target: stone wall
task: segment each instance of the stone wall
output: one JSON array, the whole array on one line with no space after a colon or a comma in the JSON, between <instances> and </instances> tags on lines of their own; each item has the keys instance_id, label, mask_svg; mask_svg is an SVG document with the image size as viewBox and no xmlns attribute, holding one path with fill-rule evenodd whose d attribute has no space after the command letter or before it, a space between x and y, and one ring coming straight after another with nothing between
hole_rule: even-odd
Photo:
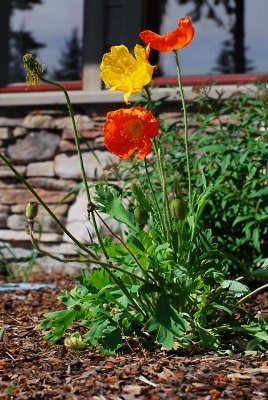
<instances>
[{"instance_id":1,"label":"stone wall","mask_svg":"<svg viewBox=\"0 0 268 400\"><path fill-rule=\"evenodd\" d=\"M74 138L69 117L61 110L46 111L40 110L28 113L18 118L0 116L0 149L34 188L38 193L49 205L73 235L84 241L89 241L88 230L92 231L86 216L86 199L82 189L68 196L69 192L81 182L81 176ZM24 213L26 202L36 200L33 196L1 160L0 162L0 243L8 244L17 249L18 254L26 254L21 249L31 248L29 237L25 229L25 220ZM75 117L78 131L82 138L81 145L84 158L86 173L89 181L96 181L102 177L105 166L116 159L104 148L102 131L104 116L90 116L79 113ZM42 233L41 240L43 248L52 252L66 255L75 254L75 249L68 237L64 235L44 209L40 205L37 220L42 224Z\"/></svg>"}]
</instances>

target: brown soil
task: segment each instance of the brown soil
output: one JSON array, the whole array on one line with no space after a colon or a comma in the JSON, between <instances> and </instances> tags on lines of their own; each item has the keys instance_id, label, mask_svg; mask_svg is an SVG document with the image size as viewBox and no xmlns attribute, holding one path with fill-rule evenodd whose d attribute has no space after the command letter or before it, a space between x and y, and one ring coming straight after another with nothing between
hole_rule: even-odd
<instances>
[{"instance_id":1,"label":"brown soil","mask_svg":"<svg viewBox=\"0 0 268 400\"><path fill-rule=\"evenodd\" d=\"M70 276L55 274L51 279L44 275L35 276L34 281L54 283L58 285L58 289L47 288L36 291L21 291L0 293L0 328L5 325L4 333L0 342L0 399L61 399L78 400L86 399L103 400L107 399L120 400L145 399L163 400L184 399L214 400L219 399L256 399L260 400L268 398L268 364L267 355L261 354L250 356L241 355L219 356L213 353L200 354L172 353L160 351L146 352L136 349L113 356L105 356L88 349L81 351L77 354L65 348L63 344L49 346L45 343L41 332L34 329L44 313L62 307L55 297L61 290L73 286L74 278Z\"/></svg>"}]
</instances>

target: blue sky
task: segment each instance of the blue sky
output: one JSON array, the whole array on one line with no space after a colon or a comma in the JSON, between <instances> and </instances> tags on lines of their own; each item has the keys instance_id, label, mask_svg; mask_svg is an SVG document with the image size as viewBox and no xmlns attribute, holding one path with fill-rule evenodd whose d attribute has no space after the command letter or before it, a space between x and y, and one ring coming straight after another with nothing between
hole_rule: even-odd
<instances>
[{"instance_id":1,"label":"blue sky","mask_svg":"<svg viewBox=\"0 0 268 400\"><path fill-rule=\"evenodd\" d=\"M59 58L59 52L64 46L65 41L74 27L78 27L80 38L82 34L83 12L83 0L44 0L45 6L35 6L32 11L16 12L12 18L12 25L13 29L18 29L23 26L27 29L33 32L35 38L39 41L44 41L47 45L45 49L40 52L40 57L42 61L47 62L50 69L55 67ZM212 69L215 65L215 61L220 50L222 41L226 38L225 30L216 26L214 22L205 19L195 24L195 28L196 34L191 44L180 52L180 56L183 74L187 75L206 74L211 73ZM268 0L246 0L246 15L245 19L246 31L246 45L249 49L248 56L253 62L257 72L268 72L268 55L267 51L268 35L267 21L268 13ZM169 0L169 6L167 15L165 15L161 29L161 33L175 29L179 18L186 16L193 6L191 5L178 5L176 0ZM173 58L169 55L165 53L161 57L162 66L166 75L175 75ZM228 20L225 18L225 22L228 30Z\"/></svg>"}]
</instances>

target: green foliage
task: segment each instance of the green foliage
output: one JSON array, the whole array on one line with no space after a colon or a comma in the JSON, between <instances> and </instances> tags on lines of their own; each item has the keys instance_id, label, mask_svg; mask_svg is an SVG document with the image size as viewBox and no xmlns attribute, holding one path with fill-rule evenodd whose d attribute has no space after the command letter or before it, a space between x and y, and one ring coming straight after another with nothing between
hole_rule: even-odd
<instances>
[{"instance_id":1,"label":"green foliage","mask_svg":"<svg viewBox=\"0 0 268 400\"><path fill-rule=\"evenodd\" d=\"M245 351L268 350L268 322L260 315L254 316L242 305L251 297L250 288L243 282L244 277L249 282L255 278L267 282L267 261L253 271L251 263L264 259L267 248L267 144L267 94L264 90L256 99L242 94L223 100L221 93L216 101L201 93L197 99L200 109L191 119L199 127L191 134L189 142L191 153L186 152L188 141L184 137L184 130L174 122L164 121L161 126L162 134L153 140L154 157L146 159L143 166L140 160L116 166L112 172L118 181L126 179L126 186L120 189L116 184L108 186L109 172L105 175L105 181L95 186L94 204L90 196L86 178L83 173L83 182L87 191L88 209L96 217L91 219L96 231L98 241L85 246L76 241L80 251L80 260L91 266L90 272L85 268L77 278L77 284L72 290L64 292L59 298L65 306L63 310L47 313L38 326L43 330L47 341L53 344L65 337L64 344L69 348L80 350L89 345L106 354L114 353L131 340L137 344L156 345L166 349L210 349L220 352L240 351L242 339ZM124 226L124 234L121 238L98 213L102 212ZM107 227L111 237L102 237L95 221L97 217ZM73 322L76 328L75 333L68 331ZM82 155L78 147L82 167ZM238 332L241 340L234 337ZM68 99L68 105L72 116L72 111ZM201 112L205 106L208 112ZM9 165L3 154L2 159Z\"/></svg>"},{"instance_id":2,"label":"green foliage","mask_svg":"<svg viewBox=\"0 0 268 400\"><path fill-rule=\"evenodd\" d=\"M113 218L120 222L124 223L134 230L136 229L133 219L126 209L122 203L121 197L116 188L111 187L104 185L99 185L101 186L96 185L95 188L96 194L95 199L99 204L99 210L109 215Z\"/></svg>"},{"instance_id":3,"label":"green foliage","mask_svg":"<svg viewBox=\"0 0 268 400\"><path fill-rule=\"evenodd\" d=\"M199 101L201 107L207 106L210 112L206 114L199 112L197 116L200 127L192 136L192 146L196 154L193 160L193 170L201 164L207 181L214 185L214 194L203 217L205 226L213 227L213 232L222 248L233 253L251 269L253 264L268 256L268 192L267 188L268 168L268 151L267 142L268 132L267 128L268 124L267 102L268 96L266 86L260 84L258 93L252 98L247 94L240 94L224 100L219 98L217 103L207 96L201 94ZM194 181L195 185L198 186L198 181Z\"/></svg>"},{"instance_id":4,"label":"green foliage","mask_svg":"<svg viewBox=\"0 0 268 400\"><path fill-rule=\"evenodd\" d=\"M210 231L197 230L190 245L192 225L186 221L182 229L179 254L174 253L169 243L165 243L156 230L140 231L128 235L126 242L127 248L134 252L138 263L121 243L115 244L112 239L106 238L105 246L110 262L121 267L120 271L115 270L114 274L116 279L111 277L108 271L96 268L89 272L85 269L77 279L79 286L61 295L60 299L66 306L66 310L47 314L40 326L46 333L45 338L54 344L67 330L72 321L76 320L90 329L81 338L91 346L95 346L106 354L116 352L123 344L123 339L129 337L133 340L137 337L151 340L166 349L199 347L217 350L236 349L231 330L222 330L223 326L239 328L250 344L251 349L265 346L264 336L257 336L255 331L250 329L252 318L245 311L241 313L240 320L235 314L237 299L249 292L248 288L238 280L228 280L228 258L218 250ZM120 288L116 281L118 279L131 295L130 299ZM138 278L143 277L139 262L148 275L145 283Z\"/></svg>"},{"instance_id":5,"label":"green foliage","mask_svg":"<svg viewBox=\"0 0 268 400\"><path fill-rule=\"evenodd\" d=\"M217 98L210 97L210 88L201 88L195 100L196 108L189 116L189 123L196 127L189 136L190 154L190 164L192 172L192 185L195 195L199 196L204 187L211 188L206 201L200 209L203 227L211 229L221 249L234 255L246 266L249 273L268 256L268 189L267 185L268 175L268 148L267 144L268 132L268 113L267 108L268 94L266 84L259 84L254 89L254 94L239 92L229 98L223 98L223 93L219 93ZM183 195L187 192L188 186L183 137L183 130L178 123L164 118L161 127L163 134L161 140L163 151L165 155L165 168L167 172L168 193L175 195L173 176L177 174ZM119 163L118 174L127 174L129 181L139 181L139 191L150 191L143 165L137 160L133 159L131 166ZM153 167L154 160L149 160L149 170L152 181L158 182L157 170ZM236 274L236 268L230 267L230 272ZM161 197L157 195L157 201L161 203ZM206 205L206 213L202 212Z\"/></svg>"}]
</instances>

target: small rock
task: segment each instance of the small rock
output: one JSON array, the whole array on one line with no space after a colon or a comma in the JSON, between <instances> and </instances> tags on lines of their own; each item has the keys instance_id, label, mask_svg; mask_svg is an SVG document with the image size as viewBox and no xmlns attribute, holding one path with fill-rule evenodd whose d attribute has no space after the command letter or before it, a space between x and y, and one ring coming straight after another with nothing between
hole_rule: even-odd
<instances>
[{"instance_id":1,"label":"small rock","mask_svg":"<svg viewBox=\"0 0 268 400\"><path fill-rule=\"evenodd\" d=\"M7 190L3 190L1 194L1 203L8 205L8 204L12 205L18 203L18 204L25 203L25 204L30 201L36 201L35 197L26 189L8 189L9 185L5 185ZM40 189L38 192L39 196L48 204L58 203L65 197L67 193L63 191L51 191ZM74 195L70 195L64 202L70 202L74 199Z\"/></svg>"},{"instance_id":2,"label":"small rock","mask_svg":"<svg viewBox=\"0 0 268 400\"><path fill-rule=\"evenodd\" d=\"M8 167L4 166L0 166L0 178L4 178L15 177L14 174ZM16 166L16 168L20 174L24 176L26 171L26 167L24 166Z\"/></svg>"},{"instance_id":3,"label":"small rock","mask_svg":"<svg viewBox=\"0 0 268 400\"><path fill-rule=\"evenodd\" d=\"M83 157L86 174L88 179L93 179L100 178L103 173L103 169L109 162L117 160L118 158L106 151L102 151L96 150L95 155L91 152L83 153ZM81 174L78 155L68 156L64 154L60 154L55 157L54 166L55 174L61 178L72 179L81 179Z\"/></svg>"},{"instance_id":4,"label":"small rock","mask_svg":"<svg viewBox=\"0 0 268 400\"><path fill-rule=\"evenodd\" d=\"M2 241L16 242L25 241L30 241L30 238L26 231L13 230L9 229L3 230L5 229L1 229L0 232L0 236ZM61 241L62 237L63 236L55 233L44 233L43 235L42 233L41 241L44 242L56 242Z\"/></svg>"},{"instance_id":5,"label":"small rock","mask_svg":"<svg viewBox=\"0 0 268 400\"><path fill-rule=\"evenodd\" d=\"M94 127L94 123L89 116L85 115L79 115L79 114L74 117L76 125L77 130L80 131L84 129L91 129ZM72 122L69 116L68 117L58 118L59 119L54 119L52 127L54 128L61 129L72 129Z\"/></svg>"},{"instance_id":6,"label":"small rock","mask_svg":"<svg viewBox=\"0 0 268 400\"><path fill-rule=\"evenodd\" d=\"M49 115L36 114L30 114L26 116L23 122L23 126L26 128L37 129L50 129L52 126L53 117Z\"/></svg>"},{"instance_id":7,"label":"small rock","mask_svg":"<svg viewBox=\"0 0 268 400\"><path fill-rule=\"evenodd\" d=\"M0 213L4 213L7 214L9 211L9 207L5 205L0 204Z\"/></svg>"},{"instance_id":8,"label":"small rock","mask_svg":"<svg viewBox=\"0 0 268 400\"><path fill-rule=\"evenodd\" d=\"M42 215L38 214L38 215L35 222L34 229L36 233L38 230L38 224L42 224L42 232L57 232L61 233L62 232L60 228L58 226L52 219L50 215ZM7 227L11 229L18 230L24 230L25 228L25 224L26 222L24 214L12 214L14 215L10 215L7 219ZM65 223L65 219L61 218L61 222Z\"/></svg>"},{"instance_id":9,"label":"small rock","mask_svg":"<svg viewBox=\"0 0 268 400\"><path fill-rule=\"evenodd\" d=\"M58 216L62 216L67 214L67 211L69 207L69 205L65 204L51 204L50 207L53 212ZM11 205L10 209L11 213L20 214L24 214L26 205L24 202L23 204L21 204ZM38 216L41 215L48 215L48 212L40 205L39 204L38 211ZM5 207L7 206L2 206ZM0 210L1 212L1 207Z\"/></svg>"},{"instance_id":10,"label":"small rock","mask_svg":"<svg viewBox=\"0 0 268 400\"><path fill-rule=\"evenodd\" d=\"M62 256L71 256L69 255L76 256L77 254L77 247L75 244L69 243L61 243L57 245L45 244L41 248L53 254L59 255Z\"/></svg>"},{"instance_id":11,"label":"small rock","mask_svg":"<svg viewBox=\"0 0 268 400\"><path fill-rule=\"evenodd\" d=\"M3 213L0 212L0 228L6 228L7 226L7 214Z\"/></svg>"},{"instance_id":12,"label":"small rock","mask_svg":"<svg viewBox=\"0 0 268 400\"><path fill-rule=\"evenodd\" d=\"M21 118L12 118L0 117L0 126L7 127L14 127L21 126L23 121Z\"/></svg>"},{"instance_id":13,"label":"small rock","mask_svg":"<svg viewBox=\"0 0 268 400\"><path fill-rule=\"evenodd\" d=\"M4 140L12 138L12 136L11 131L9 127L0 127L0 139L3 139Z\"/></svg>"},{"instance_id":14,"label":"small rock","mask_svg":"<svg viewBox=\"0 0 268 400\"><path fill-rule=\"evenodd\" d=\"M13 135L16 139L18 137L25 136L28 132L28 130L24 127L19 126L17 127L13 130Z\"/></svg>"},{"instance_id":15,"label":"small rock","mask_svg":"<svg viewBox=\"0 0 268 400\"><path fill-rule=\"evenodd\" d=\"M53 163L53 161L46 161L44 162L40 162L32 163L28 164L26 172L26 174L28 177L33 176L45 176L50 177L54 176Z\"/></svg>"},{"instance_id":16,"label":"small rock","mask_svg":"<svg viewBox=\"0 0 268 400\"><path fill-rule=\"evenodd\" d=\"M82 138L89 139L94 139L97 137L103 136L103 132L102 129L94 128L96 129L80 129L79 132L80 133ZM74 137L72 129L65 129L63 132L62 138L65 139L71 139Z\"/></svg>"},{"instance_id":17,"label":"small rock","mask_svg":"<svg viewBox=\"0 0 268 400\"><path fill-rule=\"evenodd\" d=\"M75 142L73 141L61 139L59 144L59 148L60 152L75 152L77 151L76 148ZM80 149L83 150L88 150L88 147L86 143L81 143L80 145Z\"/></svg>"},{"instance_id":18,"label":"small rock","mask_svg":"<svg viewBox=\"0 0 268 400\"><path fill-rule=\"evenodd\" d=\"M48 160L52 158L55 154L60 140L59 136L45 131L38 132L32 132L22 139L18 139L14 145L8 146L8 154L11 159L15 162L21 162L26 163L34 161Z\"/></svg>"},{"instance_id":19,"label":"small rock","mask_svg":"<svg viewBox=\"0 0 268 400\"><path fill-rule=\"evenodd\" d=\"M49 190L61 190L68 191L72 189L72 188L78 183L72 180L59 179L51 178L40 177L38 178L29 178L28 181L33 187L38 188L38 187Z\"/></svg>"}]
</instances>

